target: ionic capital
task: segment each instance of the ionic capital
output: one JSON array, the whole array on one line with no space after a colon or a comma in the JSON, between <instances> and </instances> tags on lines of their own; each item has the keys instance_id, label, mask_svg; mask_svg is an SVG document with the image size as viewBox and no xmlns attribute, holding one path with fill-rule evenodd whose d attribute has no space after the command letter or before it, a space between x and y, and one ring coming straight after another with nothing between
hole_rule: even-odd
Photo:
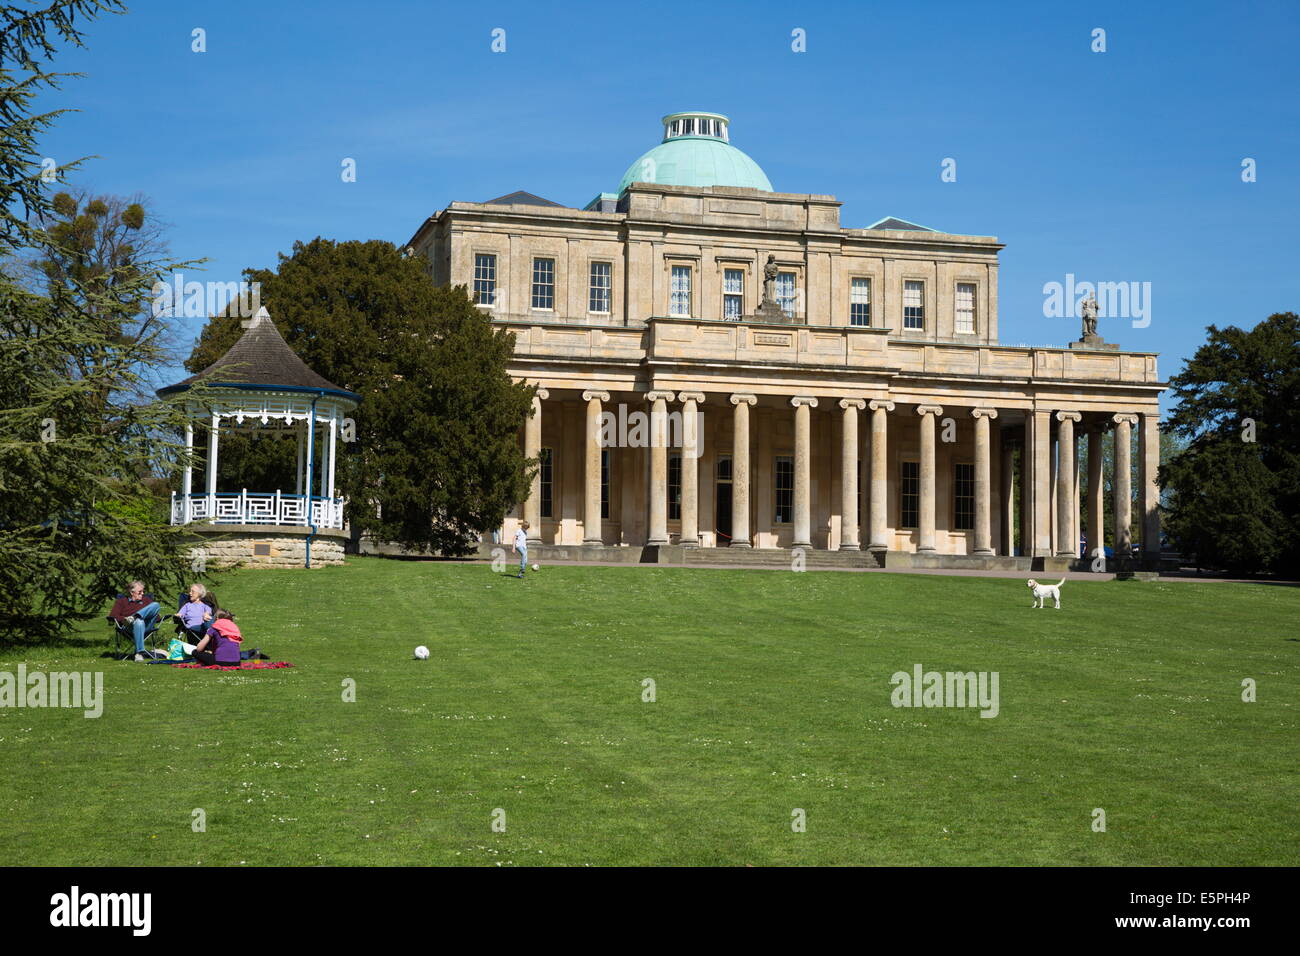
<instances>
[{"instance_id":1,"label":"ionic capital","mask_svg":"<svg viewBox=\"0 0 1300 956\"><path fill-rule=\"evenodd\" d=\"M1077 422L1081 421L1081 413L1074 411L1057 411L1056 416L1057 420L1061 422L1067 421Z\"/></svg>"},{"instance_id":2,"label":"ionic capital","mask_svg":"<svg viewBox=\"0 0 1300 956\"><path fill-rule=\"evenodd\" d=\"M852 407L858 410L863 410L866 406L866 401L862 399L857 399L847 398L839 400L838 404L840 408L846 410Z\"/></svg>"},{"instance_id":3,"label":"ionic capital","mask_svg":"<svg viewBox=\"0 0 1300 956\"><path fill-rule=\"evenodd\" d=\"M549 391L544 388L538 388L535 393L535 397L539 400L545 400L549 399Z\"/></svg>"},{"instance_id":4,"label":"ionic capital","mask_svg":"<svg viewBox=\"0 0 1300 956\"><path fill-rule=\"evenodd\" d=\"M918 405L916 409L917 414L921 416L932 415L938 416L943 414L943 410L942 406L936 405Z\"/></svg>"},{"instance_id":5,"label":"ionic capital","mask_svg":"<svg viewBox=\"0 0 1300 956\"><path fill-rule=\"evenodd\" d=\"M693 391L684 391L677 394L677 400L681 402L693 401L699 404L705 403L705 393Z\"/></svg>"},{"instance_id":6,"label":"ionic capital","mask_svg":"<svg viewBox=\"0 0 1300 956\"><path fill-rule=\"evenodd\" d=\"M1112 416L1112 421L1117 425L1121 424L1136 425L1139 417L1133 413L1117 413Z\"/></svg>"},{"instance_id":7,"label":"ionic capital","mask_svg":"<svg viewBox=\"0 0 1300 956\"><path fill-rule=\"evenodd\" d=\"M790 404L795 407L806 406L812 408L818 407L818 398L809 396L795 396L790 399Z\"/></svg>"},{"instance_id":8,"label":"ionic capital","mask_svg":"<svg viewBox=\"0 0 1300 956\"><path fill-rule=\"evenodd\" d=\"M994 408L978 407L971 409L971 416L977 419L984 417L995 420L998 416L998 410Z\"/></svg>"},{"instance_id":9,"label":"ionic capital","mask_svg":"<svg viewBox=\"0 0 1300 956\"><path fill-rule=\"evenodd\" d=\"M670 402L675 399L675 393L670 390L653 390L646 393L645 397L648 402L656 402L661 401Z\"/></svg>"},{"instance_id":10,"label":"ionic capital","mask_svg":"<svg viewBox=\"0 0 1300 956\"><path fill-rule=\"evenodd\" d=\"M611 399L608 391L598 390L583 390L582 397L584 401L588 401L597 400L601 402L607 402Z\"/></svg>"},{"instance_id":11,"label":"ionic capital","mask_svg":"<svg viewBox=\"0 0 1300 956\"><path fill-rule=\"evenodd\" d=\"M895 409L895 402L888 400L873 399L869 401L868 405L873 411L880 410L891 412Z\"/></svg>"},{"instance_id":12,"label":"ionic capital","mask_svg":"<svg viewBox=\"0 0 1300 956\"><path fill-rule=\"evenodd\" d=\"M737 393L730 396L730 400L731 404L735 405L746 404L744 405L752 406L756 404L756 396L752 394Z\"/></svg>"}]
</instances>

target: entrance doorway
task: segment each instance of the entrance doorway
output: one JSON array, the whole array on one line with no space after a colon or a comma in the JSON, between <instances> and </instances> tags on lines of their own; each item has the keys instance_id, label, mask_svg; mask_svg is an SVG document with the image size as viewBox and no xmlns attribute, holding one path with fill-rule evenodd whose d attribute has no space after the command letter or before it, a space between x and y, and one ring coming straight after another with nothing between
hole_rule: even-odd
<instances>
[{"instance_id":1,"label":"entrance doorway","mask_svg":"<svg viewBox=\"0 0 1300 956\"><path fill-rule=\"evenodd\" d=\"M716 543L718 547L730 546L732 538L732 456L719 456L715 473L715 485L716 489L715 508Z\"/></svg>"}]
</instances>

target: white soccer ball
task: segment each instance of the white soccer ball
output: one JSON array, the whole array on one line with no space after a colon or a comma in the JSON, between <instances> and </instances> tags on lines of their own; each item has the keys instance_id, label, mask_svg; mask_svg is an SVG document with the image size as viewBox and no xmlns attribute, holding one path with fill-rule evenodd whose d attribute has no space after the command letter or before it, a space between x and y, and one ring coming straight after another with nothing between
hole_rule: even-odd
<instances>
[{"instance_id":1,"label":"white soccer ball","mask_svg":"<svg viewBox=\"0 0 1300 956\"><path fill-rule=\"evenodd\" d=\"M425 660L429 658L429 650L426 646L420 645L415 648L414 653L414 658L421 660Z\"/></svg>"},{"instance_id":2,"label":"white soccer ball","mask_svg":"<svg viewBox=\"0 0 1300 956\"><path fill-rule=\"evenodd\" d=\"M540 566L538 564L534 563L532 566L532 570L536 572L540 570Z\"/></svg>"}]
</instances>

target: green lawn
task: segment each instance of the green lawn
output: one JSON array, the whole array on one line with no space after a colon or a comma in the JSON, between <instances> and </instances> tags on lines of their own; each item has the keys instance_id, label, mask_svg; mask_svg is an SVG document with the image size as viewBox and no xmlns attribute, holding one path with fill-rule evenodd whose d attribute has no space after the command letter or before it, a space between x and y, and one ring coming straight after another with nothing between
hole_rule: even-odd
<instances>
[{"instance_id":1,"label":"green lawn","mask_svg":"<svg viewBox=\"0 0 1300 956\"><path fill-rule=\"evenodd\" d=\"M106 704L97 721L71 710L0 709L0 864L855 864L1244 865L1300 863L1297 708L1300 697L1300 588L1262 585L1069 581L1062 610L1032 610L1024 584L1013 580L861 573L549 567L519 582L483 566L353 559L345 569L233 572L216 589L249 638L295 668L251 673L199 672L102 660L106 625L88 624L77 640L57 649L0 652L0 670L104 670ZM890 675L922 663L927 670L998 671L1001 713L987 720L971 709L893 708ZM1258 702L1241 701L1243 677L1258 681ZM207 832L192 832L192 809L206 810ZM1092 809L1105 809L1107 832L1092 832ZM793 809L806 810L807 832L791 831ZM656 681L657 701L642 702L642 679ZM356 680L356 702L342 701L344 679ZM494 809L506 811L506 832L492 832ZM418 643L432 650L426 663L411 659Z\"/></svg>"}]
</instances>

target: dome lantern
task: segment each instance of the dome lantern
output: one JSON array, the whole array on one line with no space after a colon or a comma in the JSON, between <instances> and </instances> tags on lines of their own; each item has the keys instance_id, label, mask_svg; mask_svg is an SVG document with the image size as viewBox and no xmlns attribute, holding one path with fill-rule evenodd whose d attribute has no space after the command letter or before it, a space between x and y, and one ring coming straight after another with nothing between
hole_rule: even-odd
<instances>
[{"instance_id":1,"label":"dome lantern","mask_svg":"<svg viewBox=\"0 0 1300 956\"><path fill-rule=\"evenodd\" d=\"M696 187L737 187L769 192L775 191L765 173L753 159L730 143L730 118L723 114L704 111L683 111L662 116L663 140L630 165L621 180L617 192L620 196L632 182L642 182L662 185Z\"/></svg>"}]
</instances>

